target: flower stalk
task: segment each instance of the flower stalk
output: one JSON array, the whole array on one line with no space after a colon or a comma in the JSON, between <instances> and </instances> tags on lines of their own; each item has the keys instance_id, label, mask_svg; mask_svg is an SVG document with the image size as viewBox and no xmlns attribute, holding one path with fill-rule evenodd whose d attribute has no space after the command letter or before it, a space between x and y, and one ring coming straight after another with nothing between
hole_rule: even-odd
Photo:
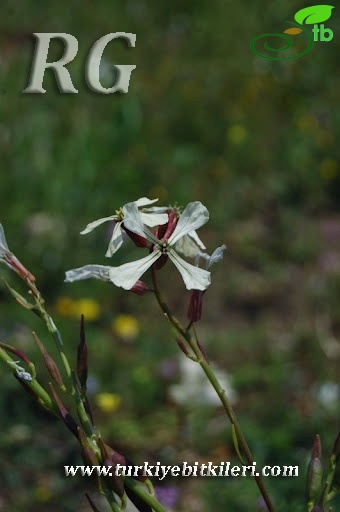
<instances>
[{"instance_id":1,"label":"flower stalk","mask_svg":"<svg viewBox=\"0 0 340 512\"><path fill-rule=\"evenodd\" d=\"M180 335L184 338L190 347L202 369L219 397L230 421L238 441L239 445L242 449L249 465L253 465L254 459L242 431L235 413L226 395L205 356L202 352L196 338L192 336L188 329L184 328L178 319L172 313L159 287L155 268L151 268L151 272L155 296L160 307L168 320ZM254 474L254 478L267 507L268 512L274 512L274 507L261 477Z\"/></svg>"}]
</instances>

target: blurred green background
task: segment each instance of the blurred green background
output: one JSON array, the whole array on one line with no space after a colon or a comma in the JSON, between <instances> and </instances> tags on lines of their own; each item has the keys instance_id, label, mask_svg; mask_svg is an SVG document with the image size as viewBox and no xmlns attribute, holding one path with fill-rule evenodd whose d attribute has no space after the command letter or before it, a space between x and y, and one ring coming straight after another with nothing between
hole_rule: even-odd
<instances>
[{"instance_id":1,"label":"blurred green background","mask_svg":"<svg viewBox=\"0 0 340 512\"><path fill-rule=\"evenodd\" d=\"M184 365L182 356L152 296L139 297L99 282L63 283L65 270L90 263L111 264L104 256L110 233L106 224L84 238L78 234L90 221L113 214L121 205L143 196L160 199L160 204L185 204L198 199L210 210L210 222L199 232L209 251L226 242L225 258L213 271L212 285L205 295L204 316L198 327L199 337L213 362L230 382L238 415L258 465L299 465L299 478L268 478L266 482L277 510L305 511L304 481L307 462L315 434L321 435L325 457L329 454L339 427L340 290L339 133L339 28L337 7L325 25L334 31L333 41L316 43L307 56L287 61L272 61L255 56L249 49L250 40L261 33L283 31L297 10L309 5L283 1L263 3L191 0L155 3L150 0L49 2L42 6L32 0L2 0L0 10L0 151L2 163L0 215L10 248L35 275L50 312L63 334L67 353L74 362L79 333L79 314L85 313L90 357L90 397L96 420L108 442L138 463L145 461L175 464L185 461L231 461L237 465L227 419L198 377L190 379L194 363ZM0 364L0 511L22 512L89 510L84 495L87 481L64 478L63 464L82 464L76 444L62 425L40 410ZM251 479L171 479L159 485L158 494L164 504L179 512L242 511L263 510L255 484ZM52 73L47 71L44 83L46 94L21 94L28 82L34 48L33 32L67 32L78 38L79 52L69 68L78 94L60 94ZM137 33L136 47L129 49L121 42L109 43L104 53L106 72L113 63L136 65L127 94L100 95L88 90L83 74L87 53L97 39L110 32ZM0 292L0 340L23 349L36 363L43 380L48 381L30 333L35 330L53 353L54 348L40 321L17 306L2 285ZM172 307L184 321L189 298L174 268L164 267L162 281ZM113 256L113 266L132 259L137 252L130 246ZM22 292L22 286L4 266L0 273ZM60 58L63 46L54 40L48 56ZM303 49L303 39L296 38L296 51Z\"/></svg>"}]
</instances>

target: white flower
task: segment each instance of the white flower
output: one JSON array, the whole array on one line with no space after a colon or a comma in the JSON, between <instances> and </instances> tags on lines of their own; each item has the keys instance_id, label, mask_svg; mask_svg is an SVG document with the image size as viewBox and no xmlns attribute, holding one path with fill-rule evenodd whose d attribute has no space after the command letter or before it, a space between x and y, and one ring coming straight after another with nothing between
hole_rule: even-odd
<instances>
[{"instance_id":1,"label":"white flower","mask_svg":"<svg viewBox=\"0 0 340 512\"><path fill-rule=\"evenodd\" d=\"M125 217L125 205L113 215L108 217L99 219L88 224L81 234L86 234L90 232L98 226L107 221L115 221L116 223L113 232L106 254L106 256L110 257L120 248L123 243L123 231L121 227ZM151 227L164 224L169 221L167 213L163 213L167 210L167 207L151 207L149 208L144 208L139 212L143 223L148 226ZM136 204L137 207L143 207L155 203L158 199L151 200L145 197L139 199L131 204Z\"/></svg>"},{"instance_id":2,"label":"white flower","mask_svg":"<svg viewBox=\"0 0 340 512\"><path fill-rule=\"evenodd\" d=\"M208 211L202 203L198 202L189 203L183 212L179 219L175 229L168 240L162 241L156 238L144 225L144 218L138 210L138 206L135 201L124 206L124 225L131 231L145 238L150 242L154 244L154 250L148 255L141 259L115 267L107 267L99 265L89 265L76 269L71 270L66 273L66 281L69 282L81 279L92 277L107 281L109 280L117 286L125 289L130 290L140 278L152 265L156 261L164 254L169 257L181 274L187 289L205 290L210 285L210 272L190 264L181 258L175 250L175 245L178 240L202 226L208 221L209 215Z\"/></svg>"},{"instance_id":3,"label":"white flower","mask_svg":"<svg viewBox=\"0 0 340 512\"><path fill-rule=\"evenodd\" d=\"M210 406L221 406L220 400L214 389L209 382L205 379L199 364L195 363L187 357L182 357L179 359L180 371L180 383L170 386L170 395L177 405L191 405L204 404ZM229 400L233 405L237 400L237 394L232 385L232 380L230 375L213 363L210 364L214 372Z\"/></svg>"},{"instance_id":4,"label":"white flower","mask_svg":"<svg viewBox=\"0 0 340 512\"><path fill-rule=\"evenodd\" d=\"M127 289L131 289L132 287L152 264L163 254L167 255L178 269L188 290L193 289L205 290L210 285L210 273L206 270L200 269L188 263L179 256L175 250L175 245L178 240L205 224L208 220L209 216L208 211L202 203L198 202L192 202L187 205L179 219L175 229L169 239L163 242L158 239L144 226L136 204L132 203L125 205L125 211L124 222L127 229L145 238L154 244L154 250L147 256L139 260L122 265L118 267L111 267L110 272L110 279L117 286Z\"/></svg>"},{"instance_id":5,"label":"white flower","mask_svg":"<svg viewBox=\"0 0 340 512\"><path fill-rule=\"evenodd\" d=\"M5 259L6 256L11 256L12 254L9 249L5 236L3 227L1 223L0 224L0 259Z\"/></svg>"}]
</instances>

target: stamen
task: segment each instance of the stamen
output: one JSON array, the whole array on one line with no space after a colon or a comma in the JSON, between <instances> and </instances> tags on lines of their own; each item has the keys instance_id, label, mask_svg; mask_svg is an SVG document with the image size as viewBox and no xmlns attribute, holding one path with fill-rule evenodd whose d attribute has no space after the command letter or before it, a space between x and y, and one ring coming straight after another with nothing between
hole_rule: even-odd
<instances>
[{"instance_id":1,"label":"stamen","mask_svg":"<svg viewBox=\"0 0 340 512\"><path fill-rule=\"evenodd\" d=\"M165 242L164 242L161 244L159 246L160 251L164 254L167 252L168 245L167 241Z\"/></svg>"}]
</instances>

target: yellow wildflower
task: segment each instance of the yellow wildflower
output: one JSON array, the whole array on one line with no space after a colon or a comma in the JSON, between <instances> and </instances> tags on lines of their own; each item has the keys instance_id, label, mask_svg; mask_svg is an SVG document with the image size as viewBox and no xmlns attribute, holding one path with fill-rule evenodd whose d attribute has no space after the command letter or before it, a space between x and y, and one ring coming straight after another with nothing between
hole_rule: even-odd
<instances>
[{"instance_id":1,"label":"yellow wildflower","mask_svg":"<svg viewBox=\"0 0 340 512\"><path fill-rule=\"evenodd\" d=\"M129 340L133 339L137 337L139 333L139 324L136 318L130 315L121 314L121 315L116 316L112 323L112 329L115 334L121 337Z\"/></svg>"},{"instance_id":2,"label":"yellow wildflower","mask_svg":"<svg viewBox=\"0 0 340 512\"><path fill-rule=\"evenodd\" d=\"M74 306L74 311L73 309L74 316L79 317L83 314L86 321L92 321L97 319L100 315L100 306L98 302L92 299L88 298L83 298L75 301Z\"/></svg>"},{"instance_id":3,"label":"yellow wildflower","mask_svg":"<svg viewBox=\"0 0 340 512\"><path fill-rule=\"evenodd\" d=\"M73 316L74 308L74 300L69 297L63 296L62 296L57 299L55 306L57 313L63 316Z\"/></svg>"},{"instance_id":4,"label":"yellow wildflower","mask_svg":"<svg viewBox=\"0 0 340 512\"><path fill-rule=\"evenodd\" d=\"M98 393L95 398L96 405L100 408L102 412L107 413L111 413L117 410L119 407L121 403L121 397L118 395L113 393L105 392L101 392L103 393Z\"/></svg>"}]
</instances>

